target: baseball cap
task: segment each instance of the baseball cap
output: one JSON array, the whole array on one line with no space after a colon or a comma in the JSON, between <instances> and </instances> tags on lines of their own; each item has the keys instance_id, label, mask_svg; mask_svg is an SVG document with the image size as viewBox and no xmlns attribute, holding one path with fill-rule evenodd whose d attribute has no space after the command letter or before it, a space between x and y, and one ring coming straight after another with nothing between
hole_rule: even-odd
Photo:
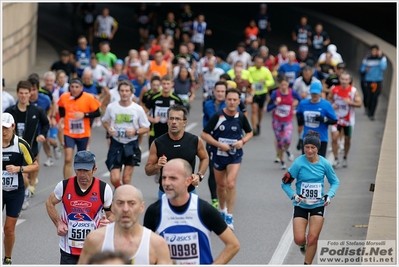
<instances>
[{"instance_id":1,"label":"baseball cap","mask_svg":"<svg viewBox=\"0 0 399 267\"><path fill-rule=\"evenodd\" d=\"M129 80L128 76L125 74L120 74L118 77L118 81L127 80Z\"/></svg>"},{"instance_id":2,"label":"baseball cap","mask_svg":"<svg viewBox=\"0 0 399 267\"><path fill-rule=\"evenodd\" d=\"M310 88L310 93L313 94L320 94L322 90L322 86L321 82L317 81L315 81L311 83Z\"/></svg>"},{"instance_id":3,"label":"baseball cap","mask_svg":"<svg viewBox=\"0 0 399 267\"><path fill-rule=\"evenodd\" d=\"M123 60L121 59L117 59L115 63L115 64L119 64L123 66L124 64Z\"/></svg>"},{"instance_id":4,"label":"baseball cap","mask_svg":"<svg viewBox=\"0 0 399 267\"><path fill-rule=\"evenodd\" d=\"M94 168L95 164L95 156L92 152L82 150L84 151L81 151L77 152L74 158L74 170L91 170Z\"/></svg>"},{"instance_id":5,"label":"baseball cap","mask_svg":"<svg viewBox=\"0 0 399 267\"><path fill-rule=\"evenodd\" d=\"M2 126L8 128L10 128L15 122L13 116L9 113L3 113L2 116Z\"/></svg>"}]
</instances>

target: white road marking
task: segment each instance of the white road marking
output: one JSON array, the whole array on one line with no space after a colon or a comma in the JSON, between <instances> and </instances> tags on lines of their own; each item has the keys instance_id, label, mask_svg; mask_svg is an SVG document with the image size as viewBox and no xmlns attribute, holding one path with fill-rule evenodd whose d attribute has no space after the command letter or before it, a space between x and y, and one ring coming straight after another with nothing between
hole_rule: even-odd
<instances>
[{"instance_id":1,"label":"white road marking","mask_svg":"<svg viewBox=\"0 0 399 267\"><path fill-rule=\"evenodd\" d=\"M282 265L285 259L291 245L293 241L293 236L292 221L291 219L281 239L271 259L268 264L271 265Z\"/></svg>"},{"instance_id":2,"label":"white road marking","mask_svg":"<svg viewBox=\"0 0 399 267\"><path fill-rule=\"evenodd\" d=\"M194 122L189 124L185 127L185 131L189 131L195 127L199 123ZM148 157L149 155L149 151L145 151L142 155L142 160ZM104 173L100 176L104 177L108 177L110 176L110 172L108 171Z\"/></svg>"},{"instance_id":3,"label":"white road marking","mask_svg":"<svg viewBox=\"0 0 399 267\"><path fill-rule=\"evenodd\" d=\"M16 225L17 227L20 223L21 224L27 220L25 219L18 219Z\"/></svg>"}]
</instances>

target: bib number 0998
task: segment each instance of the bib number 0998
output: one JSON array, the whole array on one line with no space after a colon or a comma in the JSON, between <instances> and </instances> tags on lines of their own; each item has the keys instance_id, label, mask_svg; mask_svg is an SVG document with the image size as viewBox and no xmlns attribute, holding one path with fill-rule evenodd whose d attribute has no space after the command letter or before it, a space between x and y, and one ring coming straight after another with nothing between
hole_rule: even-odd
<instances>
[{"instance_id":1,"label":"bib number 0998","mask_svg":"<svg viewBox=\"0 0 399 267\"><path fill-rule=\"evenodd\" d=\"M189 244L168 244L172 259L173 258L175 257L180 258L182 257L187 258L185 257L189 258L198 256L197 245L196 243L193 243Z\"/></svg>"}]
</instances>

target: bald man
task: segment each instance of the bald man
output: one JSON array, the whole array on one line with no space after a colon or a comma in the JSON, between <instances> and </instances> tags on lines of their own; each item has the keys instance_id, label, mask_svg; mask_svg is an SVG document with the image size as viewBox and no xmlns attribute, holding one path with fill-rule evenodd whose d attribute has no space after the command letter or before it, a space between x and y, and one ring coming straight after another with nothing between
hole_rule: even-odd
<instances>
[{"instance_id":1,"label":"bald man","mask_svg":"<svg viewBox=\"0 0 399 267\"><path fill-rule=\"evenodd\" d=\"M115 217L115 222L91 232L86 238L82 252L80 256L78 264L88 264L90 258L97 253L105 251L121 251L129 257L132 264L146 265L153 264L170 264L169 248L164 239L139 223L139 217L144 211L145 207L142 192L137 188L131 185L122 185L115 190L111 210Z\"/></svg>"},{"instance_id":2,"label":"bald man","mask_svg":"<svg viewBox=\"0 0 399 267\"><path fill-rule=\"evenodd\" d=\"M239 242L218 211L209 203L201 199L195 194L188 192L188 187L192 182L192 168L188 161L179 158L175 158L168 161L163 168L162 177L162 183L165 193L160 200L149 206L144 217L144 225L150 229L164 237L170 248L170 257L172 264L183 265L216 264L227 264L236 254L239 250L240 246ZM216 259L213 259L210 243L210 234L212 230L221 240L225 244L224 248ZM183 255L178 254L179 248L183 248Z\"/></svg>"},{"instance_id":3,"label":"bald man","mask_svg":"<svg viewBox=\"0 0 399 267\"><path fill-rule=\"evenodd\" d=\"M82 75L83 91L92 94L96 99L100 100L102 94L103 88L96 83L93 82L93 71L89 69L85 69Z\"/></svg>"}]
</instances>

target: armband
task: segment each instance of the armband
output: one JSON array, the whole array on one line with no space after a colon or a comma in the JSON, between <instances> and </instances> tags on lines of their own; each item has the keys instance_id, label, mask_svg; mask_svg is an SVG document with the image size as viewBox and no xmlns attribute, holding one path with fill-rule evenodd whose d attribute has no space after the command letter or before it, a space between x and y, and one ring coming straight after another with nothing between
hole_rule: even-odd
<instances>
[{"instance_id":1,"label":"armband","mask_svg":"<svg viewBox=\"0 0 399 267\"><path fill-rule=\"evenodd\" d=\"M285 184L291 184L295 178L293 178L289 172L286 172L282 179L282 182Z\"/></svg>"}]
</instances>

